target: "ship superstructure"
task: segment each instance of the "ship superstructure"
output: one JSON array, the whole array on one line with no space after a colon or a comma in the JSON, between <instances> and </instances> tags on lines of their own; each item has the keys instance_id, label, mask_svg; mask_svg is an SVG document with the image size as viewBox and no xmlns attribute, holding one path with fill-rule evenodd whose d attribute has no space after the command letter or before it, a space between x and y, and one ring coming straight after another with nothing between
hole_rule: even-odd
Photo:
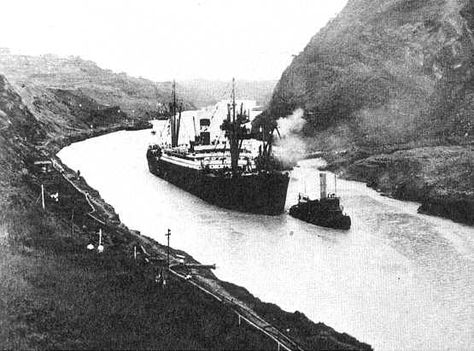
<instances>
[{"instance_id":1,"label":"ship superstructure","mask_svg":"<svg viewBox=\"0 0 474 351\"><path fill-rule=\"evenodd\" d=\"M244 141L257 137L251 131L249 124L250 111L245 110L243 104L237 106L235 94L235 84L233 80L231 101L227 106L227 115L220 127L224 138L213 139L210 132L212 118L207 117L199 119L199 133L194 139L185 144L179 144L179 133L181 118L181 110L176 101L175 87L173 91L173 101L170 105L170 120L171 145L164 143L151 145L146 153L150 172L211 203L226 208L247 212L275 215L283 212L285 203L289 179L288 172L278 168L278 163L271 157L271 136L263 137L258 155L246 147Z\"/></svg>"}]
</instances>

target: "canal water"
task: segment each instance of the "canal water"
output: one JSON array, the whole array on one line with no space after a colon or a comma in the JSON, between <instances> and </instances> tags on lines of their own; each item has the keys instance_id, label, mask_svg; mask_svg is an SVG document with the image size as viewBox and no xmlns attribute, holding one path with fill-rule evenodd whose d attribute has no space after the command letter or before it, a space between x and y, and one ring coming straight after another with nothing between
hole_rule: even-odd
<instances>
[{"instance_id":1,"label":"canal water","mask_svg":"<svg viewBox=\"0 0 474 351\"><path fill-rule=\"evenodd\" d=\"M274 303L288 311L300 311L315 322L321 321L341 332L346 332L380 350L474 350L474 228L431 216L417 214L417 204L395 200L381 196L361 183L337 179L337 191L345 210L352 217L352 227L349 231L333 230L304 223L285 214L274 217L240 213L215 207L148 173L145 154L151 136L149 130L128 132L119 132L76 143L60 151L59 156L71 169L79 170L91 186L97 189L105 200L114 206L121 219L129 228L138 230L162 243L166 242L164 235L169 227L172 231L171 246L184 250L203 263L217 263L216 275L221 279L243 286L263 301ZM287 201L287 208L296 202L298 192L305 191L314 197L319 192L317 167L322 160L306 160L292 171ZM334 178L330 175L328 180L330 192L334 187Z\"/></svg>"}]
</instances>

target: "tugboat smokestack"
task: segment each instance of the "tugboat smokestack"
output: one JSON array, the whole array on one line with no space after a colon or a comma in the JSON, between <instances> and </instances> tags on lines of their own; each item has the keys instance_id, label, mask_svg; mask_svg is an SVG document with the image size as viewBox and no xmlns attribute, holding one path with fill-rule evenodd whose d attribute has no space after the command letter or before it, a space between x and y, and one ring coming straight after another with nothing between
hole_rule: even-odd
<instances>
[{"instance_id":1,"label":"tugboat smokestack","mask_svg":"<svg viewBox=\"0 0 474 351\"><path fill-rule=\"evenodd\" d=\"M327 190L326 177L326 173L320 173L320 199L323 199L327 197Z\"/></svg>"},{"instance_id":2,"label":"tugboat smokestack","mask_svg":"<svg viewBox=\"0 0 474 351\"><path fill-rule=\"evenodd\" d=\"M320 199L311 200L307 195L302 201L300 198L296 205L290 207L289 214L294 217L313 224L330 228L339 229L350 229L351 225L351 217L343 213L343 209L340 205L340 198L333 194L327 195L327 190L326 173L319 173L320 183Z\"/></svg>"}]
</instances>

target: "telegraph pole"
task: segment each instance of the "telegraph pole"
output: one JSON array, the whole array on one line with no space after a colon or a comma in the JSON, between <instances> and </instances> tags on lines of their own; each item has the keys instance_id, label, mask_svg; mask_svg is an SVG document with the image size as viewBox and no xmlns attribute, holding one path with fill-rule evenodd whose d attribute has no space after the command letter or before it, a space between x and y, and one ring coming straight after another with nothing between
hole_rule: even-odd
<instances>
[{"instance_id":1,"label":"telegraph pole","mask_svg":"<svg viewBox=\"0 0 474 351\"><path fill-rule=\"evenodd\" d=\"M168 269L169 271L170 265L170 239L171 231L169 228L167 234L164 235L167 236L167 259Z\"/></svg>"}]
</instances>

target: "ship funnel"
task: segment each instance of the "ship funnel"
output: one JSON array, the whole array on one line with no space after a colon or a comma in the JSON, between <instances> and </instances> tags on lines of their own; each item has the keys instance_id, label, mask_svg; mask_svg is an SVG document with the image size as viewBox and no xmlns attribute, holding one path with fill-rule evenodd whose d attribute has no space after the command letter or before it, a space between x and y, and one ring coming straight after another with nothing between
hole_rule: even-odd
<instances>
[{"instance_id":1,"label":"ship funnel","mask_svg":"<svg viewBox=\"0 0 474 351\"><path fill-rule=\"evenodd\" d=\"M323 199L327 197L327 190L326 177L326 173L320 173L320 199Z\"/></svg>"},{"instance_id":2,"label":"ship funnel","mask_svg":"<svg viewBox=\"0 0 474 351\"><path fill-rule=\"evenodd\" d=\"M200 139L201 145L210 145L210 134L209 130L210 126L210 119L206 118L202 118L201 120L200 118Z\"/></svg>"}]
</instances>

